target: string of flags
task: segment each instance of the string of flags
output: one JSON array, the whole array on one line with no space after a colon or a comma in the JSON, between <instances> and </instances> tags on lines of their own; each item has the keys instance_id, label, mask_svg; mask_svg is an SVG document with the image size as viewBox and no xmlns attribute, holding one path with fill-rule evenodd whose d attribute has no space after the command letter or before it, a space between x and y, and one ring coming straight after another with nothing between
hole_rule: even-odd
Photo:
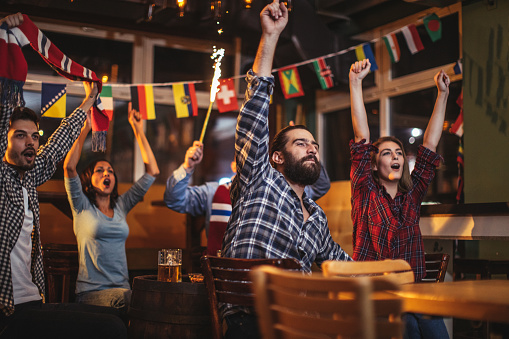
<instances>
[{"instance_id":1,"label":"string of flags","mask_svg":"<svg viewBox=\"0 0 509 339\"><path fill-rule=\"evenodd\" d=\"M195 84L205 81L189 81L191 82L148 84L120 84L104 85L100 98L103 108L112 114L113 104L112 87L122 87L129 86L131 90L131 100L134 108L138 109L142 115L143 119L151 120L156 118L153 91L153 87L160 86L172 87L177 118L194 117L198 115L198 106L195 89ZM371 41L323 56L273 70L278 72L281 88L285 99L303 96L304 92L297 67L312 63L318 80L322 89L326 90L334 86L333 73L327 64L326 59L345 54L354 50L357 60L369 59L371 64L371 71L379 70L370 44L380 40L375 39ZM425 48L414 23L391 32L381 38L388 52L392 63L400 62L401 50L395 34L401 32L409 50L413 54L420 52ZM43 116L48 117L60 118L65 117L65 99L66 94L65 85L43 84L41 96L42 98ZM220 79L219 89L215 99L219 113L239 110L238 103L233 80L243 76L235 76L227 79ZM433 13L423 18L423 23L428 34L433 42L442 38L442 23L437 14ZM455 75L463 72L461 62L459 59L454 68Z\"/></svg>"}]
</instances>

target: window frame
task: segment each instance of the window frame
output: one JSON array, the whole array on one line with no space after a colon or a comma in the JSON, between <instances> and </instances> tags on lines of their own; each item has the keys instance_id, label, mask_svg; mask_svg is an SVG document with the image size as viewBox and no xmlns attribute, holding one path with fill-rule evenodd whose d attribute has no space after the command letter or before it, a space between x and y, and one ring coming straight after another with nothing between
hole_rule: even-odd
<instances>
[{"instance_id":1,"label":"window frame","mask_svg":"<svg viewBox=\"0 0 509 339\"><path fill-rule=\"evenodd\" d=\"M352 37L353 39L367 42L376 40L373 52L379 68L375 73L375 86L363 90L365 104L379 101L380 136L392 135L391 110L391 98L397 96L430 88L435 86L433 78L436 73L442 69L447 70L452 69L456 63L448 64L403 76L393 79L391 72L391 61L382 38L385 35L407 25L414 23L421 24L424 17L435 12L440 17L458 13L459 45L459 55L462 59L462 20L461 3L457 3L443 8L430 8L415 14ZM316 115L318 130L318 140L322 150L320 155L324 155L327 145L327 141L323 139L325 126L324 121L324 115L331 112L350 108L350 99L349 92L329 92L318 89L316 105ZM463 80L463 74L449 75L451 82ZM327 159L320 157L325 165Z\"/></svg>"},{"instance_id":2,"label":"window frame","mask_svg":"<svg viewBox=\"0 0 509 339\"><path fill-rule=\"evenodd\" d=\"M117 29L111 27L93 26L77 23L66 22L58 20L34 20L37 27L43 31L49 31L57 33L132 43L132 75L131 84L153 84L154 58L154 52L155 46L160 46L203 53L212 54L214 45L222 46L227 54L234 55L236 73L240 69L241 51L241 39L236 39L233 44L175 36L169 35ZM41 92L41 83L67 83L67 93L71 95L84 96L83 86L78 82L71 82L65 78L29 73L24 88L34 92ZM145 168L137 142L134 139L133 179L133 183L145 173ZM158 104L174 106L173 93L171 89L154 87L154 102ZM124 86L114 86L115 99L130 101L130 90L128 84ZM207 109L210 103L210 92L197 91L196 95L198 103L198 107ZM146 132L146 125L144 121L144 129ZM238 86L238 80L235 85Z\"/></svg>"}]
</instances>

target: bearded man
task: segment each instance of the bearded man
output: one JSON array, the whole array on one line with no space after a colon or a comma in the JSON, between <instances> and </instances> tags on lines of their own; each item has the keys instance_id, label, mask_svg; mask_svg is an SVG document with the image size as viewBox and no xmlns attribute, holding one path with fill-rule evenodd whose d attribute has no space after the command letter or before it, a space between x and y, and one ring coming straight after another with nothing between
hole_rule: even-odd
<instances>
[{"instance_id":1,"label":"bearded man","mask_svg":"<svg viewBox=\"0 0 509 339\"><path fill-rule=\"evenodd\" d=\"M260 16L262 25L262 36L253 67L247 74L248 87L246 91L246 98L240 112L236 128L235 147L235 155L237 170L230 192L233 207L223 242L223 256L227 257L248 259L267 258L294 258L300 262L302 271L309 273L314 262L318 265L327 260L352 260L349 256L331 237L325 213L304 191L306 186L314 183L319 177L321 169L319 158L318 145L313 136L304 126L299 125L286 127L275 136L269 152L269 139L268 120L270 96L274 86L274 78L271 73L274 53L277 41L288 20L288 11L283 3L276 0L264 8ZM226 338L258 338L256 318L252 309L225 304L220 307L228 326Z\"/></svg>"}]
</instances>

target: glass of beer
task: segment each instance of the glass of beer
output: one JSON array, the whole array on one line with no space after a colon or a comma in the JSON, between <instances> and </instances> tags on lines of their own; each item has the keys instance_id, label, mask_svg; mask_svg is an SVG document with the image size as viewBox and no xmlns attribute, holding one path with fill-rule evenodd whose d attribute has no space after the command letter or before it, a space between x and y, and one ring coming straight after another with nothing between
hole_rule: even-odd
<instances>
[{"instance_id":1,"label":"glass of beer","mask_svg":"<svg viewBox=\"0 0 509 339\"><path fill-rule=\"evenodd\" d=\"M159 251L158 256L158 281L173 282L182 282L182 273L181 269L182 261L182 249L164 249Z\"/></svg>"}]
</instances>

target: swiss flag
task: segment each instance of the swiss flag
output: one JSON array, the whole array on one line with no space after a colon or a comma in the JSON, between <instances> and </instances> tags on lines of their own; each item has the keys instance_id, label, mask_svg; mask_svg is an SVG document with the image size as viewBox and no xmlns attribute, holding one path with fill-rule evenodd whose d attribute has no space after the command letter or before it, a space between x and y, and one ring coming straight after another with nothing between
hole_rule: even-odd
<instances>
[{"instance_id":1,"label":"swiss flag","mask_svg":"<svg viewBox=\"0 0 509 339\"><path fill-rule=\"evenodd\" d=\"M238 110L239 109L236 95L234 87L234 83L233 79L220 79L219 90L216 95L216 100L218 109L220 113Z\"/></svg>"}]
</instances>

